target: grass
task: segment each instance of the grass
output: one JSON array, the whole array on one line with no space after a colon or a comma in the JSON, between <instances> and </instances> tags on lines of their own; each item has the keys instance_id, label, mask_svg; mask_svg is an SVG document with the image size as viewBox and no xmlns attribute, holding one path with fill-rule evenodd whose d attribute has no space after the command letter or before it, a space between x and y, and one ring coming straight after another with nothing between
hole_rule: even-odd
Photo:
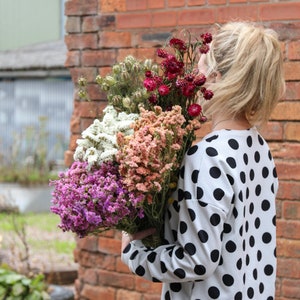
<instances>
[{"instance_id":1,"label":"grass","mask_svg":"<svg viewBox=\"0 0 300 300\"><path fill-rule=\"evenodd\" d=\"M73 255L73 251L76 245L75 239L73 239L71 234L64 234L57 226L60 221L58 216L52 213L18 214L14 214L0 213L0 236L3 235L2 239L2 249L8 249L9 245L8 237L15 239L17 239L16 227L18 229L25 228L27 242L32 252L39 251L52 251L59 254Z\"/></svg>"}]
</instances>

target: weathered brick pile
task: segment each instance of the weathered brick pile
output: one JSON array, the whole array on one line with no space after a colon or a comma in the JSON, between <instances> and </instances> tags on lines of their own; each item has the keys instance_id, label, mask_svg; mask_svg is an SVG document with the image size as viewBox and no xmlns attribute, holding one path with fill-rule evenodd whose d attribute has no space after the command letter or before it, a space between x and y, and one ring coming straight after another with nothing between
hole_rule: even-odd
<instances>
[{"instance_id":1,"label":"weathered brick pile","mask_svg":"<svg viewBox=\"0 0 300 300\"><path fill-rule=\"evenodd\" d=\"M202 32L216 22L221 23L236 19L250 20L262 23L278 31L280 37L285 58L285 67L287 86L286 96L276 108L268 125L262 129L263 135L268 139L277 164L280 186L277 203L278 215L278 261L277 300L300 299L300 126L300 1L248 0L93 0L71 0L66 2L65 11L67 18L66 29L68 33L65 38L68 49L66 64L70 71L74 82L83 74L90 82L89 95L93 101L89 102L80 101L74 92L74 110L71 122L71 137L69 149L66 153L65 160L67 165L71 165L73 152L76 146L76 140L80 134L105 107L105 97L92 82L98 74L107 74L114 63L123 59L126 55L131 54L141 59L155 57L155 47L163 43L170 32L176 28L188 28ZM129 273L126 267L120 262L120 236L118 232L110 231L97 238L91 237L79 240L75 252L75 258L79 265L79 275L76 285L77 299L134 300L150 300L159 299L160 284L148 282ZM208 124L200 130L200 136L208 132Z\"/></svg>"}]
</instances>

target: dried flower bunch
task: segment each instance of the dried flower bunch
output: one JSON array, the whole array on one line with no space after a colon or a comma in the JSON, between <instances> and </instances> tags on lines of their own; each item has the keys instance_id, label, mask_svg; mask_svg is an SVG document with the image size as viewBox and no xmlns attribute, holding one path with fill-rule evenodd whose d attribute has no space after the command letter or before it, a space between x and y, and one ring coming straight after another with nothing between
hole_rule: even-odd
<instances>
[{"instance_id":1,"label":"dried flower bunch","mask_svg":"<svg viewBox=\"0 0 300 300\"><path fill-rule=\"evenodd\" d=\"M61 217L60 227L64 230L71 230L81 237L88 234L111 228L121 229L133 233L148 226L156 226L159 235L161 232L165 207L176 186L179 170L184 154L195 138L195 132L206 119L198 102L200 96L209 101L213 97L213 93L204 87L206 80L205 76L197 71L196 66L199 54L208 52L211 39L210 33L202 34L198 40L186 32L187 42L177 38L171 38L166 48L157 50L157 55L161 62L155 65L151 60L139 61L130 55L123 61L113 66L111 74L105 77L97 76L96 81L101 89L107 93L108 105L101 120L96 119L93 124L82 133L82 139L78 139L73 164L69 170L60 174L60 179L49 183L54 186L52 211ZM82 97L89 98L86 91L87 81L82 77L79 81L79 92Z\"/></svg>"}]
</instances>

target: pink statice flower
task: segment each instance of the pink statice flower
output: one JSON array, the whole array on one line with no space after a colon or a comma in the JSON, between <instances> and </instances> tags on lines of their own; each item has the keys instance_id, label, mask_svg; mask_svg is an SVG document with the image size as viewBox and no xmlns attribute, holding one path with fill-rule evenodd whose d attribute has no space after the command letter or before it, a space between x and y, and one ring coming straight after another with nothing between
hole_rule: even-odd
<instances>
[{"instance_id":1,"label":"pink statice flower","mask_svg":"<svg viewBox=\"0 0 300 300\"><path fill-rule=\"evenodd\" d=\"M99 167L88 170L88 162L83 162L75 161L68 170L59 174L59 179L49 183L54 187L51 211L60 216L61 222L58 226L64 231L71 231L75 233L80 237L109 228L120 228L127 219L143 218L143 210L140 203L143 199L143 195L136 196L133 192L129 192L124 186L118 170L118 166L112 162L104 162Z\"/></svg>"}]
</instances>

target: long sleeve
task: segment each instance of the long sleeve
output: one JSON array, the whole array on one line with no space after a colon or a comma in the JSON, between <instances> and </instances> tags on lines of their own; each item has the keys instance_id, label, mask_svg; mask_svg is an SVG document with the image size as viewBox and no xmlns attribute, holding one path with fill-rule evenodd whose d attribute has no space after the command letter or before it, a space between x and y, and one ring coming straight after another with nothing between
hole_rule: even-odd
<instances>
[{"instance_id":1,"label":"long sleeve","mask_svg":"<svg viewBox=\"0 0 300 300\"><path fill-rule=\"evenodd\" d=\"M161 246L155 249L148 249L139 241L133 241L123 252L122 259L129 267L132 272L149 280L155 281L172 282L184 282L189 281L202 280L211 275L217 267L219 262L222 243L222 234L232 198L232 189L229 182L226 177L217 176L222 167L222 163L217 161L212 157L203 159L201 152L199 153L197 169L194 168L196 156L192 155L196 151L197 146L193 146L188 152L180 173L177 192L173 194L174 201L170 206L167 213L166 227L169 223L173 229L167 229L167 232L172 232L172 236L167 238L170 244Z\"/></svg>"}]
</instances>

